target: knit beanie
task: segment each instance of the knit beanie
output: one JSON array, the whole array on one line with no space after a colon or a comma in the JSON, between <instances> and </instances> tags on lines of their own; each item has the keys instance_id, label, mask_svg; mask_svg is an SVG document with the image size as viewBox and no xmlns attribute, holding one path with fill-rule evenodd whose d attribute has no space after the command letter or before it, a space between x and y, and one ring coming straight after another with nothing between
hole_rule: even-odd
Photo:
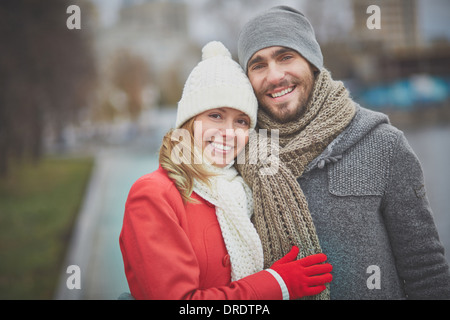
<instances>
[{"instance_id":1,"label":"knit beanie","mask_svg":"<svg viewBox=\"0 0 450 320\"><path fill-rule=\"evenodd\" d=\"M247 72L247 65L250 58L258 51L265 48L275 46L281 46L296 50L300 54L320 71L323 66L323 56L312 26L306 17L300 12L288 6L276 6L255 17L246 24L241 31L238 42L238 55L239 61L243 69Z\"/></svg>"},{"instance_id":2,"label":"knit beanie","mask_svg":"<svg viewBox=\"0 0 450 320\"><path fill-rule=\"evenodd\" d=\"M184 87L181 99L178 104L176 123L176 128L180 127L189 119L205 111L216 108L227 107L236 109L248 115L250 119L250 128L252 129L256 126L257 108L257 101L252 87L246 75L238 63L233 60L230 52L221 42L213 41L205 45L202 50L202 60L190 73Z\"/></svg>"}]
</instances>

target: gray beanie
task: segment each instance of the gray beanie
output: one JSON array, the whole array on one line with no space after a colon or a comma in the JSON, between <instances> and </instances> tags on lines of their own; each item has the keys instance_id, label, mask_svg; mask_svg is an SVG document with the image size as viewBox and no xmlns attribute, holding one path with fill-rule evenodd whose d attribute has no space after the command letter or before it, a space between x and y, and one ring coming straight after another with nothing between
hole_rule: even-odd
<instances>
[{"instance_id":1,"label":"gray beanie","mask_svg":"<svg viewBox=\"0 0 450 320\"><path fill-rule=\"evenodd\" d=\"M250 58L258 51L265 48L275 46L281 46L290 48L295 50L319 70L323 68L323 57L312 26L306 17L300 12L288 6L276 6L250 20L244 27L239 35L238 46L238 54L239 62L244 70L247 71L247 65Z\"/></svg>"}]
</instances>

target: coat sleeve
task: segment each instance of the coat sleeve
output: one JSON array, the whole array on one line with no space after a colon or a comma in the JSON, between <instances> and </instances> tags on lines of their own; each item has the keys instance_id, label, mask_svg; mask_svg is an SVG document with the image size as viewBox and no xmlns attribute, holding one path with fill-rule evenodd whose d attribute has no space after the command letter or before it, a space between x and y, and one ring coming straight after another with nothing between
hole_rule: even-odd
<instances>
[{"instance_id":1,"label":"coat sleeve","mask_svg":"<svg viewBox=\"0 0 450 320\"><path fill-rule=\"evenodd\" d=\"M410 299L450 299L450 278L449 267L444 255L444 249L440 241L431 210L426 194L422 169L420 163L403 134L399 132L399 136L392 160L389 184L383 200L382 208L393 251L395 256L399 275L404 284L405 295Z\"/></svg>"},{"instance_id":2,"label":"coat sleeve","mask_svg":"<svg viewBox=\"0 0 450 320\"><path fill-rule=\"evenodd\" d=\"M193 248L184 228L183 214L179 214L184 208L180 195L173 184L162 186L154 181L141 179L132 186L126 204L123 224L120 236L120 245L124 262L125 271L132 296L137 299L153 299L168 300L191 299L236 299L281 299L281 290L275 278L268 271L263 271L234 282L229 285L205 289L199 289L199 267Z\"/></svg>"}]
</instances>

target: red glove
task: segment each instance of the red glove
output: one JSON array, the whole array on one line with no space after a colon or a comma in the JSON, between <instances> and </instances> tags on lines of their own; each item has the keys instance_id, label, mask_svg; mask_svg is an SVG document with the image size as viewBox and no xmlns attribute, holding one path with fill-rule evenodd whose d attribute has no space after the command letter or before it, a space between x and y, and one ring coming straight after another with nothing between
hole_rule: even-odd
<instances>
[{"instance_id":1,"label":"red glove","mask_svg":"<svg viewBox=\"0 0 450 320\"><path fill-rule=\"evenodd\" d=\"M315 295L326 289L325 283L328 283L332 281L332 277L331 273L332 267L330 263L323 263L327 259L326 255L322 253L311 255L296 261L299 251L298 247L294 246L293 247L290 252L282 258L274 263L270 268L278 273L284 281L289 291L290 299L298 299L307 296Z\"/></svg>"}]
</instances>

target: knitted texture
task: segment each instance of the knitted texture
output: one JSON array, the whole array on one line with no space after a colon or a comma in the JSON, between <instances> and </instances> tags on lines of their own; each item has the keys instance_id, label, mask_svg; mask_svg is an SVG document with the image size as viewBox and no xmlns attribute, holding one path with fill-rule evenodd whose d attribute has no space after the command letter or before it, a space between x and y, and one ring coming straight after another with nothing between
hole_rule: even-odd
<instances>
[{"instance_id":1,"label":"knitted texture","mask_svg":"<svg viewBox=\"0 0 450 320\"><path fill-rule=\"evenodd\" d=\"M295 50L319 70L323 68L323 56L319 45L316 39L313 28L307 18L300 12L288 6L277 6L266 11L249 21L243 28L239 36L238 43L238 51L239 61L243 69L247 70L249 59L258 51L265 48L273 46L281 46L290 48Z\"/></svg>"},{"instance_id":2,"label":"knitted texture","mask_svg":"<svg viewBox=\"0 0 450 320\"><path fill-rule=\"evenodd\" d=\"M208 170L215 175L209 179L210 186L194 179L194 191L204 199L215 205L217 218L219 223L228 253L230 255L231 271L231 277L232 281L238 280L249 275L253 274L262 270L264 262L262 244L254 226L250 220L253 210L252 192L234 167L232 167L233 163L224 168L220 168L204 163Z\"/></svg>"},{"instance_id":3,"label":"knitted texture","mask_svg":"<svg viewBox=\"0 0 450 320\"><path fill-rule=\"evenodd\" d=\"M185 83L181 99L178 104L177 114L175 126L179 129L186 121L203 112L211 109L225 107L233 108L241 111L250 117L250 128L252 129L256 126L257 108L257 100L254 94L253 89L247 77L238 63L233 60L231 54L221 42L213 41L203 47L202 52L202 61L192 70Z\"/></svg>"},{"instance_id":4,"label":"knitted texture","mask_svg":"<svg viewBox=\"0 0 450 320\"><path fill-rule=\"evenodd\" d=\"M258 115L258 127L271 133L274 129L279 130L279 139L280 145L278 170L272 174L262 174L266 169L270 170L267 162L250 153L262 151L248 148L246 164L238 164L238 169L245 180L253 190L254 198L254 223L262 242L264 253L265 267L269 267L272 263L285 255L295 245L300 248L300 257L322 252L306 199L297 180L302 174L309 163L323 152L326 146L344 130L351 121L355 113L355 106L342 82L334 81L327 70L322 69L315 82L312 94L306 108L305 114L299 120L284 124L280 124L274 121L260 108ZM330 291L326 290L312 299L328 299ZM267 155L273 149L267 137ZM247 160L258 158L258 162L254 164Z\"/></svg>"},{"instance_id":5,"label":"knitted texture","mask_svg":"<svg viewBox=\"0 0 450 320\"><path fill-rule=\"evenodd\" d=\"M394 134L388 133L374 132L373 134L363 137L360 142L353 147L353 152L342 159L329 169L329 189L331 193L340 196L344 196L355 195L359 196L374 195L383 195L388 182L388 176L390 168L390 163L385 159L391 159L394 152L394 146L393 142L398 138ZM348 174L348 168L353 169L353 174ZM360 179L354 179L355 174Z\"/></svg>"},{"instance_id":6,"label":"knitted texture","mask_svg":"<svg viewBox=\"0 0 450 320\"><path fill-rule=\"evenodd\" d=\"M333 267L333 280L330 284L331 299L342 300L387 300L406 299L406 295L412 299L450 299L450 276L442 244L439 240L431 208L424 191L424 182L420 162L402 132L390 124L387 116L356 105L356 114L349 126L330 144L322 154L309 164L299 182L308 202L322 248ZM381 290L370 290L365 280L371 275L365 272L369 265L378 265L381 271ZM323 159L336 158L340 156L341 160L335 163L331 162L321 169L319 165Z\"/></svg>"}]
</instances>

